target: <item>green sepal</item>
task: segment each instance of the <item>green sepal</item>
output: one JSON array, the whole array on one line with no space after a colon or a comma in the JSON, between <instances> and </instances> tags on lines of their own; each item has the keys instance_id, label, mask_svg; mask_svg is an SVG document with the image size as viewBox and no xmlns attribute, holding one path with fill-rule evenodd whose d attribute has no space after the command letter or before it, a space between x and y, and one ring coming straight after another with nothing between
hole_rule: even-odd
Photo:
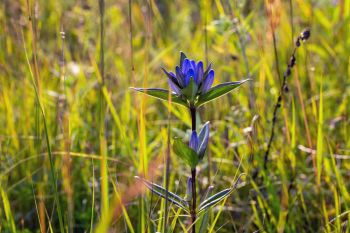
<instances>
[{"instance_id":1,"label":"green sepal","mask_svg":"<svg viewBox=\"0 0 350 233\"><path fill-rule=\"evenodd\" d=\"M184 95L189 101L193 103L196 98L197 93L198 89L198 87L193 78L192 76L190 79L190 84L189 82L188 86L181 90L182 95Z\"/></svg>"},{"instance_id":2,"label":"green sepal","mask_svg":"<svg viewBox=\"0 0 350 233\"><path fill-rule=\"evenodd\" d=\"M181 141L181 139L177 138L174 139L173 148L174 152L189 166L193 169L197 166L199 159L197 153L186 144Z\"/></svg>"}]
</instances>

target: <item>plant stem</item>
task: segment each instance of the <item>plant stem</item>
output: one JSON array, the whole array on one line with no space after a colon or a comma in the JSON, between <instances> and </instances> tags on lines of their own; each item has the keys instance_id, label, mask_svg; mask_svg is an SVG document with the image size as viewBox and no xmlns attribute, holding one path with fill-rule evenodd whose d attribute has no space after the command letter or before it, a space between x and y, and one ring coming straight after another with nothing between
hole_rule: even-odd
<instances>
[{"instance_id":1,"label":"plant stem","mask_svg":"<svg viewBox=\"0 0 350 233\"><path fill-rule=\"evenodd\" d=\"M192 228L192 233L194 233L196 232L195 228L196 214L196 168L195 168L191 170L192 184L192 203L191 210ZM196 131L196 108L193 106L191 106L190 109L192 121L192 131Z\"/></svg>"},{"instance_id":2,"label":"plant stem","mask_svg":"<svg viewBox=\"0 0 350 233\"><path fill-rule=\"evenodd\" d=\"M196 129L196 107L192 106L190 108L192 123L192 131L195 131Z\"/></svg>"},{"instance_id":3,"label":"plant stem","mask_svg":"<svg viewBox=\"0 0 350 233\"><path fill-rule=\"evenodd\" d=\"M192 207L191 211L192 225L192 233L194 233L196 232L195 228L196 214L196 170L195 168L191 170L192 182Z\"/></svg>"}]
</instances>

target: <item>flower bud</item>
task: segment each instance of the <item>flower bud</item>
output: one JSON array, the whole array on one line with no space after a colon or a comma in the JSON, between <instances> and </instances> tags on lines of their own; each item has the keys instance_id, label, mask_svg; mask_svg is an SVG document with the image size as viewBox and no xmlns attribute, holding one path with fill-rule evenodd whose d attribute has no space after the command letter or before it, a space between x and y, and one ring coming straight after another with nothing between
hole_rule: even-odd
<instances>
[{"instance_id":1,"label":"flower bud","mask_svg":"<svg viewBox=\"0 0 350 233\"><path fill-rule=\"evenodd\" d=\"M304 30L301 34L300 37L303 41L305 41L309 38L311 34L309 29Z\"/></svg>"},{"instance_id":2,"label":"flower bud","mask_svg":"<svg viewBox=\"0 0 350 233\"><path fill-rule=\"evenodd\" d=\"M193 130L191 136L190 140L189 145L190 148L197 152L199 143L197 134L195 130Z\"/></svg>"}]
</instances>

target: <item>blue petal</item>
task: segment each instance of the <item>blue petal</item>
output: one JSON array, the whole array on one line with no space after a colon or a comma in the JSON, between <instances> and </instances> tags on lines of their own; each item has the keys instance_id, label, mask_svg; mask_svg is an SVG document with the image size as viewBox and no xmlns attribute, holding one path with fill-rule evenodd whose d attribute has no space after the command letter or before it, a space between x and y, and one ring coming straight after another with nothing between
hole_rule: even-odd
<instances>
[{"instance_id":1,"label":"blue petal","mask_svg":"<svg viewBox=\"0 0 350 233\"><path fill-rule=\"evenodd\" d=\"M190 81L190 79L191 77L195 79L193 80L196 81L195 78L195 74L193 70L194 69L189 69L187 73L186 72L185 83L185 87L189 85Z\"/></svg>"},{"instance_id":2,"label":"blue petal","mask_svg":"<svg viewBox=\"0 0 350 233\"><path fill-rule=\"evenodd\" d=\"M182 64L184 59L188 57L185 55L186 54L181 51L180 54L180 66L182 69Z\"/></svg>"},{"instance_id":3,"label":"blue petal","mask_svg":"<svg viewBox=\"0 0 350 233\"><path fill-rule=\"evenodd\" d=\"M203 63L201 60L197 65L196 75L197 77L197 85L198 85L202 82L203 78Z\"/></svg>"},{"instance_id":4,"label":"blue petal","mask_svg":"<svg viewBox=\"0 0 350 233\"><path fill-rule=\"evenodd\" d=\"M197 152L198 146L199 143L197 134L195 130L193 132L192 130L191 139L190 137L189 147L193 149L193 150Z\"/></svg>"},{"instance_id":5,"label":"blue petal","mask_svg":"<svg viewBox=\"0 0 350 233\"><path fill-rule=\"evenodd\" d=\"M173 84L175 84L178 89L181 89L181 85L180 85L178 80L177 79L176 75L172 72L168 72L163 68L161 69L165 72L164 73L169 77L167 78L171 80ZM173 88L172 88L173 90L175 89Z\"/></svg>"},{"instance_id":6,"label":"blue petal","mask_svg":"<svg viewBox=\"0 0 350 233\"><path fill-rule=\"evenodd\" d=\"M182 71L185 75L189 69L191 65L189 60L186 58L185 58L182 64Z\"/></svg>"},{"instance_id":7,"label":"blue petal","mask_svg":"<svg viewBox=\"0 0 350 233\"><path fill-rule=\"evenodd\" d=\"M170 78L176 78L175 74L172 72L167 72L162 66L161 68L166 75Z\"/></svg>"},{"instance_id":8,"label":"blue petal","mask_svg":"<svg viewBox=\"0 0 350 233\"><path fill-rule=\"evenodd\" d=\"M175 69L176 74L176 78L179 83L180 86L183 87L185 86L185 83L184 76L179 66L176 66L176 71Z\"/></svg>"},{"instance_id":9,"label":"blue petal","mask_svg":"<svg viewBox=\"0 0 350 233\"><path fill-rule=\"evenodd\" d=\"M209 72L211 69L212 64L210 63L205 72L204 71L204 76L207 76Z\"/></svg>"},{"instance_id":10,"label":"blue petal","mask_svg":"<svg viewBox=\"0 0 350 233\"><path fill-rule=\"evenodd\" d=\"M181 91L179 87L171 80L173 79L168 78L168 81L172 90L178 95L181 95Z\"/></svg>"},{"instance_id":11,"label":"blue petal","mask_svg":"<svg viewBox=\"0 0 350 233\"><path fill-rule=\"evenodd\" d=\"M195 70L196 70L196 62L193 60L190 61L192 69Z\"/></svg>"},{"instance_id":12,"label":"blue petal","mask_svg":"<svg viewBox=\"0 0 350 233\"><path fill-rule=\"evenodd\" d=\"M214 77L214 71L212 70L210 70L202 85L203 85L202 89L202 93L206 93L211 87L212 83L213 85Z\"/></svg>"},{"instance_id":13,"label":"blue petal","mask_svg":"<svg viewBox=\"0 0 350 233\"><path fill-rule=\"evenodd\" d=\"M176 75L172 72L170 70L169 74L174 78L176 78Z\"/></svg>"}]
</instances>

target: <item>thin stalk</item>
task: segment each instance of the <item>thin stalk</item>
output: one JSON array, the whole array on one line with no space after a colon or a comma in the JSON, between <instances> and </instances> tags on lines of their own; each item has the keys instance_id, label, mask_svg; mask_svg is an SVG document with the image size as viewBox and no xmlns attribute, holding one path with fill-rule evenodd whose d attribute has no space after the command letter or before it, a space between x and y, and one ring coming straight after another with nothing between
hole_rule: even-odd
<instances>
[{"instance_id":1,"label":"thin stalk","mask_svg":"<svg viewBox=\"0 0 350 233\"><path fill-rule=\"evenodd\" d=\"M167 139L167 151L165 160L166 165L165 172L165 187L166 191L165 200L164 213L163 232L166 232L166 228L168 223L168 210L169 206L168 197L169 184L170 170L170 161L171 151L170 147L171 147L170 141L171 133L170 127L171 127L170 123L171 123L171 95L169 90L168 101L168 120Z\"/></svg>"},{"instance_id":2,"label":"thin stalk","mask_svg":"<svg viewBox=\"0 0 350 233\"><path fill-rule=\"evenodd\" d=\"M64 149L65 153L63 157L63 166L61 171L63 179L63 188L66 193L67 197L67 202L68 222L68 232L74 232L74 207L73 194L74 192L72 184L71 167L71 158L70 149L71 145L69 129L69 114L66 85L66 65L64 49L65 45L65 34L64 29L62 24L60 35L61 33L61 41L62 45L61 49L60 70L60 82L61 80L60 91L64 97L59 97L58 102L58 114L61 131L63 135L62 148Z\"/></svg>"},{"instance_id":3,"label":"thin stalk","mask_svg":"<svg viewBox=\"0 0 350 233\"><path fill-rule=\"evenodd\" d=\"M283 94L289 90L287 82L287 78L291 75L291 71L292 69L295 65L296 60L295 56L297 48L301 46L300 45L301 41L305 41L309 38L310 34L310 30L306 30L301 33L301 34L297 39L291 56L286 70L283 76L283 81L280 87L279 95L275 104L273 112L272 124L270 136L267 147L264 157L264 168L266 171L267 167L268 157L269 153L274 137L275 133L274 131L277 120L277 114L278 110L281 106L282 98L283 98Z\"/></svg>"},{"instance_id":4,"label":"thin stalk","mask_svg":"<svg viewBox=\"0 0 350 233\"><path fill-rule=\"evenodd\" d=\"M105 102L103 96L103 86L105 85L104 74L104 20L105 4L104 0L99 0L99 4L100 26L100 60L99 69L101 76L102 81L100 85L99 96L99 132L100 152L102 157L101 162L101 193L102 197L101 198L102 214L104 215L108 214L109 201L108 198L109 187L108 186L108 175L107 171L108 167L107 160L107 141L105 135L105 127L104 123L105 115Z\"/></svg>"},{"instance_id":5,"label":"thin stalk","mask_svg":"<svg viewBox=\"0 0 350 233\"><path fill-rule=\"evenodd\" d=\"M40 135L40 115L42 116L43 120L45 136L50 166L50 172L52 177L51 181L54 189L54 199L58 202L54 202L57 206L56 210L58 217L60 229L61 232L64 232L64 224L63 217L59 195L57 181L55 165L54 161L52 157L51 145L49 136L47 123L43 105L41 102L41 94L40 77L39 68L37 60L37 33L36 20L35 15L33 16L29 0L26 1L28 10L30 25L30 30L33 38L32 43L32 53L33 69L28 56L28 55L24 37L22 29L21 34L22 39L27 63L30 74L32 84L35 92L36 104L36 136ZM38 140L36 144L39 153L40 147L40 143ZM43 205L44 207L44 202L41 202ZM36 1L33 3L38 4ZM45 165L45 160L43 164ZM45 226L43 223L43 227Z\"/></svg>"},{"instance_id":6,"label":"thin stalk","mask_svg":"<svg viewBox=\"0 0 350 233\"><path fill-rule=\"evenodd\" d=\"M134 72L135 70L133 58L133 35L132 18L132 0L129 0L128 4L129 16L128 20L129 22L129 27L130 47L130 65L131 69L130 70L131 83L134 87L135 83L135 77Z\"/></svg>"},{"instance_id":7,"label":"thin stalk","mask_svg":"<svg viewBox=\"0 0 350 233\"><path fill-rule=\"evenodd\" d=\"M191 170L192 184L192 205L191 210L192 228L192 233L194 233L196 232L195 228L196 216L196 169L192 169L194 170Z\"/></svg>"},{"instance_id":8,"label":"thin stalk","mask_svg":"<svg viewBox=\"0 0 350 233\"><path fill-rule=\"evenodd\" d=\"M95 160L91 159L92 167L92 176L93 174L92 181L92 198L91 211L90 228L90 233L92 233L94 228L93 229L94 215L95 198L95 174L94 169L95 171L94 165L94 161Z\"/></svg>"},{"instance_id":9,"label":"thin stalk","mask_svg":"<svg viewBox=\"0 0 350 233\"><path fill-rule=\"evenodd\" d=\"M34 89L36 100L43 119L45 138L48 154L50 166L50 171L52 178L52 183L54 190L54 198L56 201L56 209L58 217L60 229L61 232L65 232L64 229L64 225L63 218L58 190L56 172L55 166L52 154L51 148L51 144L49 136L48 128L45 114L44 109L39 96L38 86L36 85L35 78L29 59L27 51L25 44L23 33L23 31L21 31L22 33L22 37L25 53L32 84Z\"/></svg>"},{"instance_id":10,"label":"thin stalk","mask_svg":"<svg viewBox=\"0 0 350 233\"><path fill-rule=\"evenodd\" d=\"M246 32L246 31L243 24L242 25L241 20L238 20L233 29L234 29L238 37L238 40L239 44L242 54L244 65L245 66L246 78L251 79L251 75L250 68L247 55L246 50L247 39L243 36ZM254 86L254 82L249 82L249 107L250 109L254 109L255 107L255 99ZM234 14L232 12L232 18L234 18ZM239 13L235 14L238 15L239 15Z\"/></svg>"},{"instance_id":11,"label":"thin stalk","mask_svg":"<svg viewBox=\"0 0 350 233\"><path fill-rule=\"evenodd\" d=\"M34 84L36 85L38 93L38 99L42 98L41 97L41 92L40 75L38 71L37 56L37 48L36 43L37 39L36 35L37 35L35 26L36 22L32 12L32 8L30 4L29 0L26 1L27 5L28 17L30 22L29 27L32 37L32 56L31 58L33 66ZM42 160L43 170L44 170L42 176L42 182L39 186L38 190L39 204L39 208L40 220L42 228L41 227L41 232L45 232L46 227L45 206L45 201L43 197L44 193L43 184L47 182L47 179L45 175L46 171L45 166L47 160L46 157ZM40 112L38 100L35 100L35 139L34 144L36 153L41 153L41 130L42 130L40 122L41 122L40 117L41 113ZM23 41L24 44L24 38Z\"/></svg>"},{"instance_id":12,"label":"thin stalk","mask_svg":"<svg viewBox=\"0 0 350 233\"><path fill-rule=\"evenodd\" d=\"M207 29L208 21L208 15L207 0L204 0L204 36L205 40L204 41L205 45L204 47L205 53L205 58L206 64L208 67L209 62L208 51L208 33ZM207 171L208 169L208 175L207 173L209 184L208 182L208 187L210 186L211 176L211 158L210 153L207 153L207 158L208 166Z\"/></svg>"},{"instance_id":13,"label":"thin stalk","mask_svg":"<svg viewBox=\"0 0 350 233\"><path fill-rule=\"evenodd\" d=\"M196 168L195 168L191 170L192 186L192 203L191 210L192 228L192 233L194 233L196 232L195 228L196 216ZM190 109L192 121L192 131L196 131L196 108L193 106L191 106Z\"/></svg>"},{"instance_id":14,"label":"thin stalk","mask_svg":"<svg viewBox=\"0 0 350 233\"><path fill-rule=\"evenodd\" d=\"M249 79L251 79L250 68L246 52L246 42L241 32L238 32L239 42L241 49L246 72L246 77ZM249 82L249 105L250 109L254 109L255 107L255 99L254 86L254 82Z\"/></svg>"}]
</instances>

